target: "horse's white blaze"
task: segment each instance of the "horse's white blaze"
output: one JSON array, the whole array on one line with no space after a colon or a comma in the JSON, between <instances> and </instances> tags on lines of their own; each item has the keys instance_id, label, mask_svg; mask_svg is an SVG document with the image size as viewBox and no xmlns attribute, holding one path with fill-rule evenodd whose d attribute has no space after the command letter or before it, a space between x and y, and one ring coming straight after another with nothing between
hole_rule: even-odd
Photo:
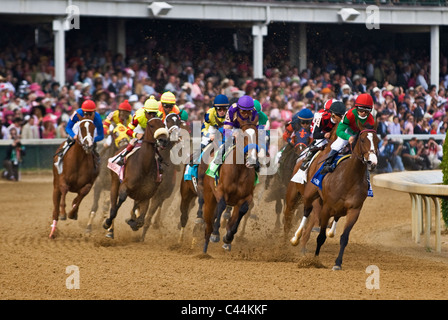
<instances>
[{"instance_id":1,"label":"horse's white blaze","mask_svg":"<svg viewBox=\"0 0 448 320\"><path fill-rule=\"evenodd\" d=\"M369 139L370 143L370 149L368 162L369 160L373 165L377 165L378 161L377 157L375 153L373 137L373 133L368 133L367 138Z\"/></svg>"},{"instance_id":2,"label":"horse's white blaze","mask_svg":"<svg viewBox=\"0 0 448 320\"><path fill-rule=\"evenodd\" d=\"M251 148L249 151L248 156L248 164L250 164L252 165L256 163L257 155L256 149L255 148ZM249 142L249 144L254 144L255 142L255 130L251 128L250 128L245 131L245 132L248 136Z\"/></svg>"}]
</instances>

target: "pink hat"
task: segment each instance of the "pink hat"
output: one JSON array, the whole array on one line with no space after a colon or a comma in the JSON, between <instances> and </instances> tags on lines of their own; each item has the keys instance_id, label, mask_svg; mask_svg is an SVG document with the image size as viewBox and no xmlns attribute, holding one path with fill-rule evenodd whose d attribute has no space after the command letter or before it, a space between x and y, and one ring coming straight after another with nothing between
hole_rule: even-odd
<instances>
[{"instance_id":1,"label":"pink hat","mask_svg":"<svg viewBox=\"0 0 448 320\"><path fill-rule=\"evenodd\" d=\"M436 119L443 116L442 112L438 111L433 115L434 120L435 119Z\"/></svg>"}]
</instances>

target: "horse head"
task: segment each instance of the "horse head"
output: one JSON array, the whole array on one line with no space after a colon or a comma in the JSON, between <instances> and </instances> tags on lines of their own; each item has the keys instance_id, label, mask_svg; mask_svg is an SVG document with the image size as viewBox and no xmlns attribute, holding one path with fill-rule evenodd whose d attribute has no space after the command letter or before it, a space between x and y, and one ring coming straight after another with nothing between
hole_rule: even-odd
<instances>
[{"instance_id":1,"label":"horse head","mask_svg":"<svg viewBox=\"0 0 448 320\"><path fill-rule=\"evenodd\" d=\"M169 137L170 137L170 141L177 142L180 140L180 131L182 124L182 122L178 114L172 113L171 113L166 116L165 121L166 128L168 129Z\"/></svg>"},{"instance_id":2,"label":"horse head","mask_svg":"<svg viewBox=\"0 0 448 320\"><path fill-rule=\"evenodd\" d=\"M251 168L255 166L257 162L257 159L266 157L266 152L265 148L261 148L258 144L258 131L257 127L258 121L258 116L253 120L240 121L240 125L242 133L244 140L244 147L245 163L246 167Z\"/></svg>"},{"instance_id":3,"label":"horse head","mask_svg":"<svg viewBox=\"0 0 448 320\"><path fill-rule=\"evenodd\" d=\"M93 121L89 118L85 117L80 120L78 125L79 127L77 136L79 136L77 140L85 152L87 154L89 154L93 151L94 147L94 136L95 126Z\"/></svg>"},{"instance_id":4,"label":"horse head","mask_svg":"<svg viewBox=\"0 0 448 320\"><path fill-rule=\"evenodd\" d=\"M164 149L168 145L169 141L169 133L166 127L164 122L159 118L153 118L148 120L145 132L143 141L146 142L153 143L157 147Z\"/></svg>"},{"instance_id":5,"label":"horse head","mask_svg":"<svg viewBox=\"0 0 448 320\"><path fill-rule=\"evenodd\" d=\"M372 127L367 127L362 129L357 135L354 142L354 146L352 146L353 153L362 163L366 164L369 171L373 170L376 166L378 162L378 146L379 140L376 129Z\"/></svg>"}]
</instances>

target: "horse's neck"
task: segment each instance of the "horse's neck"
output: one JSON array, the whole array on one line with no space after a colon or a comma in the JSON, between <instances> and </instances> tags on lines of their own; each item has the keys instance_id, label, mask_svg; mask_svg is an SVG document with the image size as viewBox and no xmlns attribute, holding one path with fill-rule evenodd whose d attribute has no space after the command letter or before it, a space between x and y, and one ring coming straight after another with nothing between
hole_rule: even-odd
<instances>
[{"instance_id":1,"label":"horse's neck","mask_svg":"<svg viewBox=\"0 0 448 320\"><path fill-rule=\"evenodd\" d=\"M150 143L143 142L143 143L140 149L140 154L142 166L141 167L142 173L151 173L151 171L155 168L154 164L156 163L156 149L154 144Z\"/></svg>"}]
</instances>

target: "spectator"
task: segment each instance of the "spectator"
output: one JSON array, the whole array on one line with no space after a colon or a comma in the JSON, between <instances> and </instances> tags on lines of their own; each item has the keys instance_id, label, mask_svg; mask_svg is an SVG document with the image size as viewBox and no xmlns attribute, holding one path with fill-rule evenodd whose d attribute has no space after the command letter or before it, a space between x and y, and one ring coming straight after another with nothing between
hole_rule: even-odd
<instances>
[{"instance_id":1,"label":"spectator","mask_svg":"<svg viewBox=\"0 0 448 320\"><path fill-rule=\"evenodd\" d=\"M380 173L389 173L395 171L404 171L404 168L401 156L400 156L402 149L402 145L399 141L394 141L388 138L384 133L381 137L382 138L378 146L379 153L377 171Z\"/></svg>"},{"instance_id":2,"label":"spectator","mask_svg":"<svg viewBox=\"0 0 448 320\"><path fill-rule=\"evenodd\" d=\"M414 171L417 170L421 170L428 169L429 160L426 158L427 162L422 155L421 150L418 149L418 141L415 136L408 141L404 143L401 155L405 169Z\"/></svg>"},{"instance_id":3,"label":"spectator","mask_svg":"<svg viewBox=\"0 0 448 320\"><path fill-rule=\"evenodd\" d=\"M40 137L39 129L36 123L38 122L37 117L33 115L34 116L27 115L25 119L26 123L23 125L22 130L22 138L23 140L30 139L39 139Z\"/></svg>"},{"instance_id":4,"label":"spectator","mask_svg":"<svg viewBox=\"0 0 448 320\"><path fill-rule=\"evenodd\" d=\"M20 139L19 139L17 134L13 128L11 132L14 138L12 144L8 148L6 152L6 156L3 162L4 170L2 174L2 178L12 181L19 181L19 167L25 155L25 147L21 143Z\"/></svg>"},{"instance_id":5,"label":"spectator","mask_svg":"<svg viewBox=\"0 0 448 320\"><path fill-rule=\"evenodd\" d=\"M443 158L443 149L442 145L438 144L433 138L429 138L429 139L425 147L428 149L428 159L430 163L431 168L434 169L439 169L440 167L441 162Z\"/></svg>"},{"instance_id":6,"label":"spectator","mask_svg":"<svg viewBox=\"0 0 448 320\"><path fill-rule=\"evenodd\" d=\"M389 134L398 135L402 134L402 130L399 121L399 116L395 115L394 117L393 115L393 121L391 122L389 122L388 127L387 129Z\"/></svg>"}]
</instances>

